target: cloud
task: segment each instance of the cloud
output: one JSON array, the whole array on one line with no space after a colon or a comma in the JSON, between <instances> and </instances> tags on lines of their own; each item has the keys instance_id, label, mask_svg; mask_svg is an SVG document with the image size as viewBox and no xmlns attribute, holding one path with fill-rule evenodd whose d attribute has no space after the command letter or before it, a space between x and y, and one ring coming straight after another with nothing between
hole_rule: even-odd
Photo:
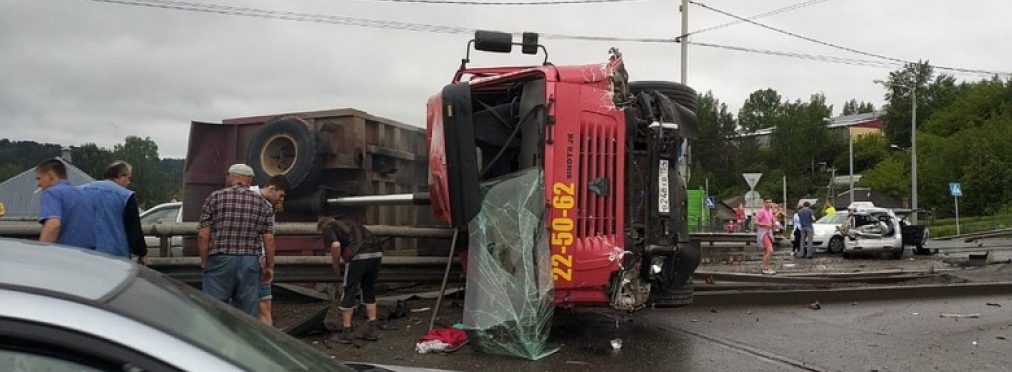
<instances>
[{"instance_id":1,"label":"cloud","mask_svg":"<svg viewBox=\"0 0 1012 372\"><path fill-rule=\"evenodd\" d=\"M0 137L75 145L91 142L110 148L128 135L151 137L159 145L161 156L184 157L190 120L218 122L225 118L350 107L418 126L424 125L426 99L448 83L464 55L468 35L435 34L207 14L69 0L0 0ZM941 1L829 1L758 21L845 46L908 59L928 59L937 64L1002 70L1009 53L996 47L1010 27L1000 18L1012 5L983 1L966 1L957 6ZM458 6L330 0L306 0L301 2L217 0L215 4L371 19L501 30L618 37L675 37L681 32L677 2L651 0L606 4L528 7ZM843 102L854 98L881 106L884 91L870 81L884 78L890 69L841 65L693 46L689 48L688 83L699 91L710 91L735 111L752 91L769 87L792 99L804 99L822 91L839 112ZM680 54L678 44L542 40L555 64L604 63L610 46L622 49L632 78L640 80L679 80ZM693 40L728 45L870 59L809 43L743 23L694 36ZM710 0L704 3L745 17L798 2L789 1ZM471 54L475 66L505 63L538 64L541 56ZM731 19L696 6L690 6L690 30L727 22Z\"/></svg>"}]
</instances>

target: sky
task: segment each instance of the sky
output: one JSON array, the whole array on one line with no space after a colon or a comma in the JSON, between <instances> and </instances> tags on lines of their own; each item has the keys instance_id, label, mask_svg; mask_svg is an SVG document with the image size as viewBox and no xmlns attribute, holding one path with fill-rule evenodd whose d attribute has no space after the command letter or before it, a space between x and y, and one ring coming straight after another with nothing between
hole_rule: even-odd
<instances>
[{"instance_id":1,"label":"sky","mask_svg":"<svg viewBox=\"0 0 1012 372\"><path fill-rule=\"evenodd\" d=\"M85 0L0 0L0 137L75 146L90 143L109 148L132 135L154 139L162 157L185 157L190 121L220 122L228 118L344 108L352 108L417 126L424 126L425 102L453 78L474 29L618 38L623 40L594 41L541 37L551 62L558 65L604 63L612 46L621 49L631 80L681 80L680 44L669 42L682 32L678 0L613 0L609 2L514 6L440 4L385 0L206 0L199 4L247 8L326 22L309 22L186 11ZM819 41L901 61L928 60L936 66L1011 73L1012 49L1002 47L1012 28L1005 15L1012 14L1012 2L997 0L942 1L938 0L701 0L689 5L688 28L693 32L736 20L718 11L746 18L799 4L793 9L753 20L758 23ZM807 101L812 94L823 93L837 115L851 98L881 106L885 90L874 82L900 67L894 62L796 38L746 22L690 35L688 50L686 82L699 92L709 91L735 113L751 92L772 87L786 99ZM544 56L472 54L472 66L539 64ZM847 64L734 50L709 45L831 57ZM389 28L403 23L451 27L437 33ZM131 2L193 7L173 0L126 0ZM981 74L953 73L958 80L979 81ZM530 2L539 0L494 0L502 2Z\"/></svg>"}]
</instances>

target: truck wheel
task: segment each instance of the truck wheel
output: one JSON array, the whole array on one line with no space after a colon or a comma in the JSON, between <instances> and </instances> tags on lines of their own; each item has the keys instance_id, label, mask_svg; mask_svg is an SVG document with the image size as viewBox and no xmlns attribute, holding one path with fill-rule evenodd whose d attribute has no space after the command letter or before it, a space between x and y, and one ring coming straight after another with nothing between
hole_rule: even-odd
<instances>
[{"instance_id":1,"label":"truck wheel","mask_svg":"<svg viewBox=\"0 0 1012 372\"><path fill-rule=\"evenodd\" d=\"M832 237L828 245L827 250L831 253L839 253L843 251L844 247L844 242L842 237Z\"/></svg>"},{"instance_id":2,"label":"truck wheel","mask_svg":"<svg viewBox=\"0 0 1012 372\"><path fill-rule=\"evenodd\" d=\"M316 134L308 123L296 117L286 116L270 120L259 129L252 139L247 151L247 164L253 168L255 173L254 182L258 185L262 185L272 176L280 174L286 177L292 190L314 183L322 167L322 160L317 153L318 138Z\"/></svg>"},{"instance_id":3,"label":"truck wheel","mask_svg":"<svg viewBox=\"0 0 1012 372\"><path fill-rule=\"evenodd\" d=\"M654 307L661 308L670 308L687 306L692 304L693 300L694 285L691 276L681 287L670 289L666 294L651 294L651 300Z\"/></svg>"},{"instance_id":4,"label":"truck wheel","mask_svg":"<svg viewBox=\"0 0 1012 372\"><path fill-rule=\"evenodd\" d=\"M659 91L666 96L694 113L696 112L698 96L695 90L685 85L676 82L662 81L634 81L629 83L630 93L637 94L640 92L654 90Z\"/></svg>"}]
</instances>

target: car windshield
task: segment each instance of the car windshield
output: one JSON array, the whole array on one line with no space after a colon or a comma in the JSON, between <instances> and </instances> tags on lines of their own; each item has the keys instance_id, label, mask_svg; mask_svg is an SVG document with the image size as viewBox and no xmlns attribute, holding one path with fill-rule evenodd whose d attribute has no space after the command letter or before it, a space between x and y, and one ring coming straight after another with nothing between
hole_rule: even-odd
<instances>
[{"instance_id":1,"label":"car windshield","mask_svg":"<svg viewBox=\"0 0 1012 372\"><path fill-rule=\"evenodd\" d=\"M148 269L143 268L138 271L138 275L126 289L110 301L109 305L137 319L199 347L246 370L257 371L354 371L333 361L317 351L275 329L269 328L253 318L206 296L186 284L168 278Z\"/></svg>"},{"instance_id":2,"label":"car windshield","mask_svg":"<svg viewBox=\"0 0 1012 372\"><path fill-rule=\"evenodd\" d=\"M838 224L836 225L842 224L846 221L847 217L847 213L835 213L824 216L815 222L819 224Z\"/></svg>"}]
</instances>

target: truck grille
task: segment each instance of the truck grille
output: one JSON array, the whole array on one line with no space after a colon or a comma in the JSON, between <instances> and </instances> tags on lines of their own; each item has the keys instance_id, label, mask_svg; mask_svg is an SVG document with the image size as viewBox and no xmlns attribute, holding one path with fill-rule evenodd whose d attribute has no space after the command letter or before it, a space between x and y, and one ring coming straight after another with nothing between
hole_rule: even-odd
<instances>
[{"instance_id":1,"label":"truck grille","mask_svg":"<svg viewBox=\"0 0 1012 372\"><path fill-rule=\"evenodd\" d=\"M624 163L625 154L619 151L619 144L623 141L617 125L611 117L585 114L580 126L579 168L577 188L586 191L578 193L578 205L581 209L577 217L577 237L591 237L617 234L621 227L618 222L622 216L623 212L618 202L624 196L624 173L620 165Z\"/></svg>"}]
</instances>

